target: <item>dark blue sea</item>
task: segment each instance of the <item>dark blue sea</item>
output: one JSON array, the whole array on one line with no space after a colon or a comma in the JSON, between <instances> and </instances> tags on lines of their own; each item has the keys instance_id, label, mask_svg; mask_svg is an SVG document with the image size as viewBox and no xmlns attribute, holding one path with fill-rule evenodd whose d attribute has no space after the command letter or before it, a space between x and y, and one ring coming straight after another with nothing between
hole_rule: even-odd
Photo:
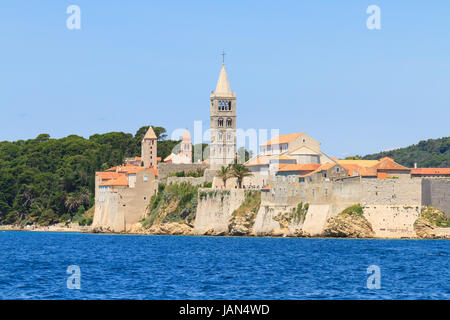
<instances>
[{"instance_id":1,"label":"dark blue sea","mask_svg":"<svg viewBox=\"0 0 450 320\"><path fill-rule=\"evenodd\" d=\"M450 240L374 240L338 239L259 238L113 235L37 232L0 232L0 299L450 299ZM67 273L68 266L78 266L79 273ZM76 283L80 284L80 289L68 289ZM77 282L68 277L77 276ZM373 288L376 283L380 289Z\"/></svg>"}]
</instances>

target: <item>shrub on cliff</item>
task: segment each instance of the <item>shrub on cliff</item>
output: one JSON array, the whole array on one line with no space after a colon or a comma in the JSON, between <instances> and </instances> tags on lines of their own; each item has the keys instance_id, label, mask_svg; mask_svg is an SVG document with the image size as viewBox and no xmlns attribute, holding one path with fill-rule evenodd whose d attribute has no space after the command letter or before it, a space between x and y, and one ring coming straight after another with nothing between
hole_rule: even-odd
<instances>
[{"instance_id":1,"label":"shrub on cliff","mask_svg":"<svg viewBox=\"0 0 450 320\"><path fill-rule=\"evenodd\" d=\"M340 213L336 216L329 219L323 233L323 236L332 237L339 237L362 238L371 238L375 236L375 234L369 221L364 217L363 213L363 209L360 204L356 204L347 208Z\"/></svg>"},{"instance_id":2,"label":"shrub on cliff","mask_svg":"<svg viewBox=\"0 0 450 320\"><path fill-rule=\"evenodd\" d=\"M361 205L359 204L355 204L345 209L340 213L343 214L344 214L356 216L363 217L363 209Z\"/></svg>"},{"instance_id":3,"label":"shrub on cliff","mask_svg":"<svg viewBox=\"0 0 450 320\"><path fill-rule=\"evenodd\" d=\"M245 191L245 198L243 202L238 209L235 210L232 214L228 228L231 235L242 235L250 233L252 227L255 221L256 216L259 210L261 202L261 195L260 191L255 191Z\"/></svg>"},{"instance_id":4,"label":"shrub on cliff","mask_svg":"<svg viewBox=\"0 0 450 320\"><path fill-rule=\"evenodd\" d=\"M434 207L426 207L422 208L421 214L419 219L423 219L430 223L432 227L441 227L443 228L450 227L450 217L448 216L442 211Z\"/></svg>"},{"instance_id":5,"label":"shrub on cliff","mask_svg":"<svg viewBox=\"0 0 450 320\"><path fill-rule=\"evenodd\" d=\"M200 168L194 171L190 172L181 171L177 172L176 172L170 175L170 176L179 177L192 177L196 178L203 177L204 175L205 169L200 169Z\"/></svg>"},{"instance_id":6,"label":"shrub on cliff","mask_svg":"<svg viewBox=\"0 0 450 320\"><path fill-rule=\"evenodd\" d=\"M198 201L197 198L198 190L199 186L194 186L189 183L183 182L184 183L176 184L160 185L158 194L153 195L148 206L148 216L143 221L143 226L151 226L157 223L180 222L191 223L194 219Z\"/></svg>"}]
</instances>

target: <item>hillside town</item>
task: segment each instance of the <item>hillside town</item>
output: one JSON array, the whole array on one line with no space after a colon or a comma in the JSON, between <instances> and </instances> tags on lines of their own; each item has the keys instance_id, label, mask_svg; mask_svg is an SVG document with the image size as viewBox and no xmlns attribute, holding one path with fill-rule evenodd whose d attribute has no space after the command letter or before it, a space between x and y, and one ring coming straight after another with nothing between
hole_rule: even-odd
<instances>
[{"instance_id":1,"label":"hillside town","mask_svg":"<svg viewBox=\"0 0 450 320\"><path fill-rule=\"evenodd\" d=\"M260 145L258 154L242 164L236 163L236 124L237 120L236 93L232 92L225 65L222 65L215 91L210 94L210 131L209 158L195 163L192 158L192 141L190 133L186 130L179 144L170 155L163 159L157 157L158 142L153 127L149 128L142 141L140 156L125 159L123 164L95 173L95 209L93 229L102 232L129 232L147 217L150 200L158 194L158 185L187 183L199 187L195 220L187 232L194 234L222 235L231 232L230 221L252 191L259 193L260 204L253 216L248 218L246 230L234 234L301 236L333 235L328 226L347 208L357 205L364 209L362 217L371 227L354 236L369 237L414 237L418 235L417 226L424 208L435 208L448 216L450 212L450 168L406 168L388 156L377 160L365 160L357 158L339 159L324 153L321 149L321 143L305 132L298 132L276 136ZM448 228L430 228L437 237L450 235ZM307 207L301 219L293 219L292 214L306 203ZM202 198L201 194L211 195ZM220 194L220 202L216 197Z\"/></svg>"}]
</instances>

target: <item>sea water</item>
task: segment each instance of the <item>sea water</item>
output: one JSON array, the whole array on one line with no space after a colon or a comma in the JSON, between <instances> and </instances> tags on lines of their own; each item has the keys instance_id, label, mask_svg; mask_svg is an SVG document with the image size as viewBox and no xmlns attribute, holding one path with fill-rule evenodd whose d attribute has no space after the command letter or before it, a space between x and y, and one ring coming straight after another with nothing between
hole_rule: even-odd
<instances>
[{"instance_id":1,"label":"sea water","mask_svg":"<svg viewBox=\"0 0 450 320\"><path fill-rule=\"evenodd\" d=\"M116 235L44 232L20 232L6 231L0 233L0 299L450 299L449 266L450 244L449 240L394 240L274 238Z\"/></svg>"}]
</instances>

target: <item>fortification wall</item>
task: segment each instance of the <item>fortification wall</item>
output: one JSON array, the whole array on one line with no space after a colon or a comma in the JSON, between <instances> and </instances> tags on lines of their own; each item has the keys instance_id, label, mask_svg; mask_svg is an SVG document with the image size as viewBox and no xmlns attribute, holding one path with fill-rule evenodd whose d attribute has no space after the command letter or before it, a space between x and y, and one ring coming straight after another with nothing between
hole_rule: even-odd
<instances>
[{"instance_id":1,"label":"fortification wall","mask_svg":"<svg viewBox=\"0 0 450 320\"><path fill-rule=\"evenodd\" d=\"M96 196L95 209L93 221L92 226L93 229L97 229L108 230L114 232L119 232L124 230L124 223L125 219L124 215L124 211L119 208L119 195L117 190L113 190L110 188L104 187L100 187Z\"/></svg>"},{"instance_id":2,"label":"fortification wall","mask_svg":"<svg viewBox=\"0 0 450 320\"><path fill-rule=\"evenodd\" d=\"M100 230L114 232L125 232L130 230L132 226L146 216L146 209L152 196L157 193L157 181L153 172L145 170L136 174L133 188L124 187L96 186L96 196L94 217L92 227Z\"/></svg>"},{"instance_id":3,"label":"fortification wall","mask_svg":"<svg viewBox=\"0 0 450 320\"><path fill-rule=\"evenodd\" d=\"M422 179L422 206L432 206L438 208L444 212L448 215L450 215L450 178L444 178L440 179Z\"/></svg>"},{"instance_id":4,"label":"fortification wall","mask_svg":"<svg viewBox=\"0 0 450 320\"><path fill-rule=\"evenodd\" d=\"M239 208L245 198L245 190L240 189L232 190L199 189L199 196L194 227L194 233L203 234L207 231L213 231L215 233L227 232L230 219L233 211Z\"/></svg>"},{"instance_id":5,"label":"fortification wall","mask_svg":"<svg viewBox=\"0 0 450 320\"><path fill-rule=\"evenodd\" d=\"M198 170L205 170L209 167L208 164L199 163L185 164L163 163L159 163L158 166L158 172L159 176L158 177L161 182L166 182L166 179L172 174L183 171L186 173L196 172Z\"/></svg>"},{"instance_id":6,"label":"fortification wall","mask_svg":"<svg viewBox=\"0 0 450 320\"><path fill-rule=\"evenodd\" d=\"M389 238L413 237L417 236L414 230L414 222L419 218L420 212L420 206L409 206L403 205L399 206L387 205L368 205L363 207L364 216L371 224L376 237Z\"/></svg>"},{"instance_id":7,"label":"fortification wall","mask_svg":"<svg viewBox=\"0 0 450 320\"><path fill-rule=\"evenodd\" d=\"M296 208L295 206L279 205L274 205L270 203L266 203L262 202L256 217L253 227L253 233L257 235L261 235L270 234L282 227L279 222L275 219L278 215L289 212ZM290 225L289 228L293 228L297 227L299 229L302 227L295 225Z\"/></svg>"},{"instance_id":8,"label":"fortification wall","mask_svg":"<svg viewBox=\"0 0 450 320\"><path fill-rule=\"evenodd\" d=\"M312 235L318 235L322 234L326 225L328 219L333 215L332 210L333 205L329 204L314 204L310 205L303 224L302 230Z\"/></svg>"},{"instance_id":9,"label":"fortification wall","mask_svg":"<svg viewBox=\"0 0 450 320\"><path fill-rule=\"evenodd\" d=\"M421 206L421 181L417 179L362 179L361 182L361 205L377 205L396 206L400 205Z\"/></svg>"},{"instance_id":10,"label":"fortification wall","mask_svg":"<svg viewBox=\"0 0 450 320\"><path fill-rule=\"evenodd\" d=\"M167 184L171 184L171 183L175 184L179 184L184 182L193 185L193 186L202 185L206 182L205 177L197 177L199 178L191 177L176 177L172 176L167 178Z\"/></svg>"}]
</instances>

